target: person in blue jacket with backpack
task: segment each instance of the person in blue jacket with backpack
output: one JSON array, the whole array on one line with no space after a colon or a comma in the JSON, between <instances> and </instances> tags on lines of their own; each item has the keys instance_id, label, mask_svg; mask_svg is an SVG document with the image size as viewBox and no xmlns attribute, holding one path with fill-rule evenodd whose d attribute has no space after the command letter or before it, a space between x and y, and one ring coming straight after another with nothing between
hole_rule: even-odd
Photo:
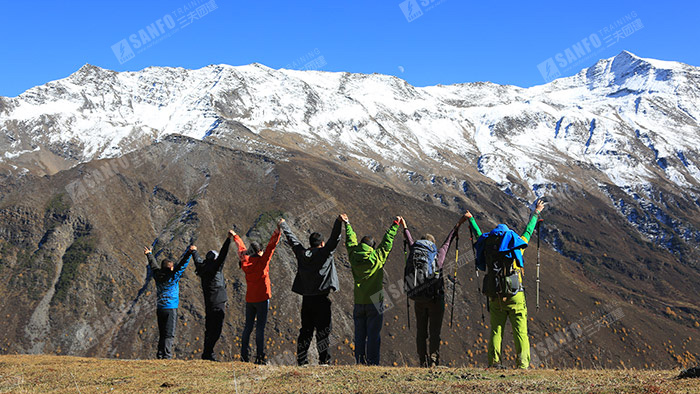
<instances>
[{"instance_id":1,"label":"person in blue jacket with backpack","mask_svg":"<svg viewBox=\"0 0 700 394\"><path fill-rule=\"evenodd\" d=\"M452 241L456 236L460 226L468 219L464 215L451 230L442 246L438 249L435 243L435 238L430 234L426 234L418 240L414 241L407 227L405 219L401 218L401 224L404 228L405 241L409 249L406 261L405 276L405 287L407 291L407 296L414 301L417 324L417 332L416 341L420 367L431 367L439 365L439 352L441 328L445 310L444 283L442 272L444 261ZM429 337L429 347L426 345Z\"/></svg>"},{"instance_id":2,"label":"person in blue jacket with backpack","mask_svg":"<svg viewBox=\"0 0 700 394\"><path fill-rule=\"evenodd\" d=\"M192 245L187 250L178 263L176 265L171 259L164 259L159 266L149 247L144 248L144 253L147 257L153 276L156 285L157 301L157 316L159 331L159 340L157 354L157 359L171 359L177 319L177 312L179 305L179 282L189 262L192 253L197 250L196 246Z\"/></svg>"}]
</instances>

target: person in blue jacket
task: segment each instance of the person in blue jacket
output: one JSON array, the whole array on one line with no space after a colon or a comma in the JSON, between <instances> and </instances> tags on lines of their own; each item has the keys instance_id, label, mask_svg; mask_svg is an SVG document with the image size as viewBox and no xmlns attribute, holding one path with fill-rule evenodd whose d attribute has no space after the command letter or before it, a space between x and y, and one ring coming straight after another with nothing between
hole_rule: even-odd
<instances>
[{"instance_id":1,"label":"person in blue jacket","mask_svg":"<svg viewBox=\"0 0 700 394\"><path fill-rule=\"evenodd\" d=\"M191 255L197 249L195 245L191 245L176 265L171 259L164 259L160 265L158 265L151 249L146 247L144 251L151 269L156 286L157 300L157 316L159 331L159 340L157 354L157 359L171 359L177 319L177 310L179 306L179 281L189 262Z\"/></svg>"}]
</instances>

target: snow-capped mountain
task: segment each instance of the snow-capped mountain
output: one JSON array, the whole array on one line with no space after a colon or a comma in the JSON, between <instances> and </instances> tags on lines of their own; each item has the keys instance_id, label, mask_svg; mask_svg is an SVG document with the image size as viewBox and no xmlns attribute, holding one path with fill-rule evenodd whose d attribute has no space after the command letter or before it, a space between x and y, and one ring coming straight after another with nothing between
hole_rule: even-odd
<instances>
[{"instance_id":1,"label":"snow-capped mountain","mask_svg":"<svg viewBox=\"0 0 700 394\"><path fill-rule=\"evenodd\" d=\"M564 165L592 166L620 187L665 177L681 187L696 186L700 176L697 160L700 110L699 103L700 69L679 63L639 58L625 51L613 58L602 60L577 75L528 89L484 83L418 88L392 76L269 69L259 64L237 67L221 65L194 70L153 67L137 72L114 72L87 65L69 77L30 89L16 98L2 98L0 105L2 159L5 163L42 149L75 163L120 155L172 133L199 138L227 134L227 123L238 122L258 137L280 134L295 136L307 146L330 146L339 153L381 159L409 169L417 158L431 158L441 165L460 164L443 162L441 154L452 153L502 185L514 176L532 186L551 183ZM265 139L274 144L277 138Z\"/></svg>"},{"instance_id":2,"label":"snow-capped mountain","mask_svg":"<svg viewBox=\"0 0 700 394\"><path fill-rule=\"evenodd\" d=\"M394 76L271 69L259 64L243 66L214 65L195 70L153 67L137 72L115 72L88 65L67 78L33 88L14 98L0 98L0 167L13 173L25 171L50 173L98 158L118 157L170 134L181 134L251 151L278 151L292 148L305 150L320 157L343 162L353 160L361 167L406 176L416 171L430 175L479 176L474 170L497 183L502 190L526 200L545 194L561 194L563 189L574 188L593 193L605 193L623 214L628 207L615 199L605 185L617 186L638 201L659 202L654 190L669 187L694 201L700 198L700 99L700 68L674 62L639 58L627 51L603 60L573 76L529 89L485 83L471 83L447 86L415 87ZM700 232L690 228L678 229L686 239L700 238ZM643 223L635 223L646 236L658 236Z\"/></svg>"}]
</instances>

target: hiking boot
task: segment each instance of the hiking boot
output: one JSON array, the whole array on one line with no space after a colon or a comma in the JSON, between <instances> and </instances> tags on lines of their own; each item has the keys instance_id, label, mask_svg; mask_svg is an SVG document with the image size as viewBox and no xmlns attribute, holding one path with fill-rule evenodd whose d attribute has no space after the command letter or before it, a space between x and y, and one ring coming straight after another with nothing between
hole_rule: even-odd
<instances>
[{"instance_id":1,"label":"hiking boot","mask_svg":"<svg viewBox=\"0 0 700 394\"><path fill-rule=\"evenodd\" d=\"M700 377L700 367L692 367L681 371L677 378L677 379L696 378Z\"/></svg>"},{"instance_id":2,"label":"hiking boot","mask_svg":"<svg viewBox=\"0 0 700 394\"><path fill-rule=\"evenodd\" d=\"M428 358L424 356L420 356L422 357L419 357L419 366L422 368L426 368L430 366L428 360Z\"/></svg>"},{"instance_id":3,"label":"hiking boot","mask_svg":"<svg viewBox=\"0 0 700 394\"><path fill-rule=\"evenodd\" d=\"M431 367L437 367L439 364L439 355L438 353L434 353L430 355L428 360L430 368Z\"/></svg>"},{"instance_id":4,"label":"hiking boot","mask_svg":"<svg viewBox=\"0 0 700 394\"><path fill-rule=\"evenodd\" d=\"M265 354L261 354L263 355L257 355L254 364L259 365L266 365L266 358Z\"/></svg>"}]
</instances>

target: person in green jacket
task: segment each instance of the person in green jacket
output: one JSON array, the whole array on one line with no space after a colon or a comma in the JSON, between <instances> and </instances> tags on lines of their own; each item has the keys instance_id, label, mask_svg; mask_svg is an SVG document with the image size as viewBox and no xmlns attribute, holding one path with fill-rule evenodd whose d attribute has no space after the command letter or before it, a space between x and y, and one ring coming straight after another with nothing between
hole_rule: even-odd
<instances>
[{"instance_id":1,"label":"person in green jacket","mask_svg":"<svg viewBox=\"0 0 700 394\"><path fill-rule=\"evenodd\" d=\"M380 333L383 322L383 267L393 246L393 241L397 233L401 217L397 217L387 231L379 245L376 245L372 236L364 236L359 243L347 216L344 213L341 217L345 224L346 232L346 245L354 281L354 306L353 315L355 330L355 356L357 364L374 365L379 365L380 357Z\"/></svg>"},{"instance_id":2,"label":"person in green jacket","mask_svg":"<svg viewBox=\"0 0 700 394\"><path fill-rule=\"evenodd\" d=\"M530 368L530 348L527 330L527 309L524 292L522 286L517 293L510 297L488 297L488 303L490 318L490 339L488 347L488 367L501 367L502 338L507 319L511 321L514 339L515 349L518 355L518 367L524 369ZM533 214L528 223L524 232L520 237L525 244L521 250L528 244L538 222L539 215L544 208L544 203L539 199ZM471 213L467 211L465 215L469 218L470 225L475 234L479 239L477 243L477 252L479 248L479 242L487 235L482 233ZM513 259L513 267L518 273L521 285L522 281L523 268L518 259ZM477 268L485 271L485 266L480 268L478 263Z\"/></svg>"}]
</instances>

